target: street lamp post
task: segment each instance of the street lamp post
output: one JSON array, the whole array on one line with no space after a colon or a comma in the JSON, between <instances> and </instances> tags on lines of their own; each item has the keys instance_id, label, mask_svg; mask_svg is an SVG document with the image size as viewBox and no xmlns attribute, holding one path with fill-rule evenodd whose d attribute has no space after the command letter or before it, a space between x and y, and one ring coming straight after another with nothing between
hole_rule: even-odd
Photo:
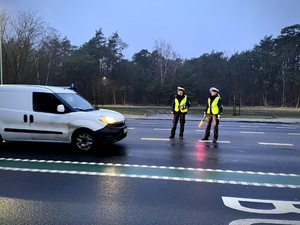
<instances>
[{"instance_id":1,"label":"street lamp post","mask_svg":"<svg viewBox=\"0 0 300 225\"><path fill-rule=\"evenodd\" d=\"M104 104L104 90L106 77L104 76L102 79L102 91L101 95L102 101L102 108Z\"/></svg>"}]
</instances>

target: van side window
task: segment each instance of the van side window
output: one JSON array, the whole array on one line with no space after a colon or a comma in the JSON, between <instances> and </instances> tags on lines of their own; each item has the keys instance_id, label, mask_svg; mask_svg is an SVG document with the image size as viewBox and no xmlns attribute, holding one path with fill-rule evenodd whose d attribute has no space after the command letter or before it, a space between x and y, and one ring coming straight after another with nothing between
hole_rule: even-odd
<instances>
[{"instance_id":1,"label":"van side window","mask_svg":"<svg viewBox=\"0 0 300 225\"><path fill-rule=\"evenodd\" d=\"M60 104L62 104L61 101L56 98L53 94L49 93L42 93L34 92L33 95L33 110L37 112L54 113L58 113L57 110L57 106Z\"/></svg>"}]
</instances>

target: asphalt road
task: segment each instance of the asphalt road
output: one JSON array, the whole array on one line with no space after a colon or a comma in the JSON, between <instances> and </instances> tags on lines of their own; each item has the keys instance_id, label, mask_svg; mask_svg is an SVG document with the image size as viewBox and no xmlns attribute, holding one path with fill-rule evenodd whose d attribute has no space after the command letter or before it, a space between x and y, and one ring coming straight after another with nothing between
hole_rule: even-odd
<instances>
[{"instance_id":1,"label":"asphalt road","mask_svg":"<svg viewBox=\"0 0 300 225\"><path fill-rule=\"evenodd\" d=\"M131 120L127 121L129 132L127 138L111 146L100 146L97 152L90 153L74 152L70 145L55 144L7 143L0 149L0 224L232 224L300 224L300 139L300 124L242 123L220 122L220 135L218 143L204 142L200 141L204 134L204 127L198 128L198 121L187 121L183 140L179 140L177 132L175 139L169 140L171 120Z\"/></svg>"}]
</instances>

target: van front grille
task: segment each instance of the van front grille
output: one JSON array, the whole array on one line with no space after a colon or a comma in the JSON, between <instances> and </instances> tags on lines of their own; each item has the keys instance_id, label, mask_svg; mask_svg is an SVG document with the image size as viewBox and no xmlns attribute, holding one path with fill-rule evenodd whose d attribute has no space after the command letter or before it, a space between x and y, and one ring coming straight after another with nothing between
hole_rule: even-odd
<instances>
[{"instance_id":1,"label":"van front grille","mask_svg":"<svg viewBox=\"0 0 300 225\"><path fill-rule=\"evenodd\" d=\"M123 121L124 122L119 122L111 124L109 124L110 126L115 127L121 127L125 126L125 122Z\"/></svg>"}]
</instances>

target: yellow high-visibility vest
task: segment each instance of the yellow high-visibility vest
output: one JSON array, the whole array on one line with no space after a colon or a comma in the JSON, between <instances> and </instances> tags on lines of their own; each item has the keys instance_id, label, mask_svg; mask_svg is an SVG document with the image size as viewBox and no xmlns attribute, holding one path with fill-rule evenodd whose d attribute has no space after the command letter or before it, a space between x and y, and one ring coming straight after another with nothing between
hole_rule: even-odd
<instances>
[{"instance_id":1,"label":"yellow high-visibility vest","mask_svg":"<svg viewBox=\"0 0 300 225\"><path fill-rule=\"evenodd\" d=\"M217 114L219 113L219 109L218 104L220 97L218 97L220 96L216 97L213 101L212 103L210 98L208 98L208 108L207 112L208 114L212 113L213 114Z\"/></svg>"},{"instance_id":2,"label":"yellow high-visibility vest","mask_svg":"<svg viewBox=\"0 0 300 225\"><path fill-rule=\"evenodd\" d=\"M175 98L175 107L174 109L177 113L180 109L180 112L184 113L188 111L188 110L187 108L183 109L179 108L179 106L186 106L187 100L187 95L185 95L185 96L180 103L180 105L178 100L179 99Z\"/></svg>"}]
</instances>

